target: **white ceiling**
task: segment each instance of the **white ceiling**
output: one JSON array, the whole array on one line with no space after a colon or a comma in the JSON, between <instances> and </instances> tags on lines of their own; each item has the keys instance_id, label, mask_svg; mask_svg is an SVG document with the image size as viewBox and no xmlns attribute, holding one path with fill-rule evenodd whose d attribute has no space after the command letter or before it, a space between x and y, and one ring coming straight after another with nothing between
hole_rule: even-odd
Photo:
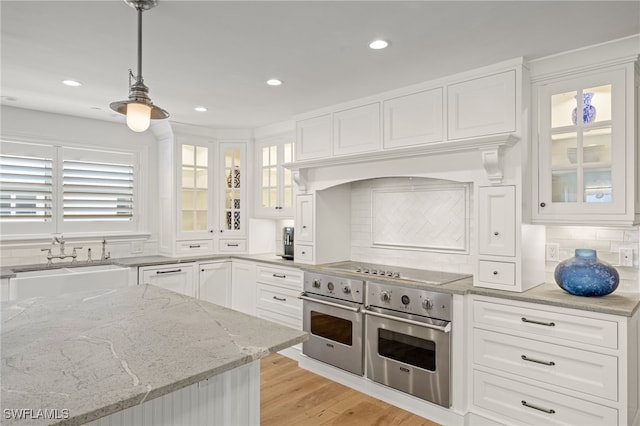
<instances>
[{"instance_id":1,"label":"white ceiling","mask_svg":"<svg viewBox=\"0 0 640 426\"><path fill-rule=\"evenodd\" d=\"M154 103L170 112L172 121L212 127L253 128L290 119L294 114L522 56L532 59L640 33L640 1L268 1L206 1L160 0L156 8L143 13L143 75ZM137 12L120 0L48 1L2 0L0 4L1 22L1 96L4 105L114 121L123 119L109 109L109 103L128 98L128 68L136 69ZM366 44L377 37L391 41L391 47L381 51L370 50ZM61 84L63 79L76 79L84 84L73 89ZM271 88L264 83L269 78L281 78L285 85ZM194 112L195 106L206 106L209 112Z\"/></svg>"}]
</instances>

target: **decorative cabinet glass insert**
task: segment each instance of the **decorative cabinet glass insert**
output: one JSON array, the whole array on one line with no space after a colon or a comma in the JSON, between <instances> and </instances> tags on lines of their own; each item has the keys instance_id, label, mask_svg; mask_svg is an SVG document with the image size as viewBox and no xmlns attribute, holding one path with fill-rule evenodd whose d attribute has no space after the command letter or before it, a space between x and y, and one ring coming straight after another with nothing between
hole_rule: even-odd
<instances>
[{"instance_id":1,"label":"decorative cabinet glass insert","mask_svg":"<svg viewBox=\"0 0 640 426\"><path fill-rule=\"evenodd\" d=\"M277 139L257 143L257 151L259 173L258 178L258 202L256 206L256 215L260 217L293 217L293 209L294 183L291 170L283 167L283 164L295 161L293 136L289 138Z\"/></svg>"},{"instance_id":2,"label":"decorative cabinet glass insert","mask_svg":"<svg viewBox=\"0 0 640 426\"><path fill-rule=\"evenodd\" d=\"M539 218L561 215L590 214L618 214L626 212L626 160L625 103L625 70L616 70L608 72L578 76L569 80L556 81L539 85L538 90L538 174L538 198L533 216Z\"/></svg>"},{"instance_id":3,"label":"decorative cabinet glass insert","mask_svg":"<svg viewBox=\"0 0 640 426\"><path fill-rule=\"evenodd\" d=\"M226 235L244 235L246 223L245 218L245 205L246 193L244 172L245 158L245 146L231 143L220 143L220 150L223 173L222 197L221 204L220 232Z\"/></svg>"}]
</instances>

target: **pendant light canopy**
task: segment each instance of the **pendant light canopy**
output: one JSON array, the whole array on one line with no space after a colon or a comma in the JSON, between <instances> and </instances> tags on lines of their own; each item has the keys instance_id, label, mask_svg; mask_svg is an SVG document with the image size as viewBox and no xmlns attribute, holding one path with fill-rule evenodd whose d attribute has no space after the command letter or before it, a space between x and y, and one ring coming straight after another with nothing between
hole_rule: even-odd
<instances>
[{"instance_id":1,"label":"pendant light canopy","mask_svg":"<svg viewBox=\"0 0 640 426\"><path fill-rule=\"evenodd\" d=\"M134 76L130 68L129 73L129 99L124 101L112 102L109 107L115 111L126 116L126 121L129 128L136 132L142 132L148 129L151 119L165 119L169 117L169 113L161 108L154 105L148 95L149 89L144 83L142 75L142 11L151 9L157 5L157 0L125 0L123 1L136 10L138 14L138 50L137 75ZM136 81L132 85L132 78Z\"/></svg>"}]
</instances>

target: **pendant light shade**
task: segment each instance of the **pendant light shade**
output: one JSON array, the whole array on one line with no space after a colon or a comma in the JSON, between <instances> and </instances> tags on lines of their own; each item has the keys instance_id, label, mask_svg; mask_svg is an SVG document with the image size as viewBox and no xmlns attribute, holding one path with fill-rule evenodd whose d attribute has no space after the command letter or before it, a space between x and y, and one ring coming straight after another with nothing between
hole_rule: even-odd
<instances>
[{"instance_id":1,"label":"pendant light shade","mask_svg":"<svg viewBox=\"0 0 640 426\"><path fill-rule=\"evenodd\" d=\"M130 69L129 72L129 96L128 100L113 102L110 104L110 108L115 111L126 116L126 121L129 128L136 132L142 132L148 129L150 124L150 119L165 119L169 117L169 113L161 108L154 105L148 95L149 89L144 83L142 75L142 14L143 10L149 10L157 5L157 0L123 0L130 6L137 10L138 14L138 71L135 77ZM132 79L135 80L132 85Z\"/></svg>"}]
</instances>

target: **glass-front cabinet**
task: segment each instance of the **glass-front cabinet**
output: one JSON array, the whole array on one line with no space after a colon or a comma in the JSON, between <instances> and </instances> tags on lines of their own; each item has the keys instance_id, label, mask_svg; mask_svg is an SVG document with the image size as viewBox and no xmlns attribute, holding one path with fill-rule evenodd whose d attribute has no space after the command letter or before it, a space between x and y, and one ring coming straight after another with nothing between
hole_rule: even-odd
<instances>
[{"instance_id":1,"label":"glass-front cabinet","mask_svg":"<svg viewBox=\"0 0 640 426\"><path fill-rule=\"evenodd\" d=\"M245 176L246 144L234 142L202 142L184 141L177 146L178 178L178 186L177 202L178 206L177 225L177 241L184 241L186 245L179 247L178 252L216 251L219 244L214 239L234 238L245 235L245 204L246 193Z\"/></svg>"},{"instance_id":2,"label":"glass-front cabinet","mask_svg":"<svg viewBox=\"0 0 640 426\"><path fill-rule=\"evenodd\" d=\"M257 189L256 216L271 218L286 218L293 217L294 189L294 183L291 171L282 165L295 161L293 135L289 137L278 137L256 142L256 147L258 188Z\"/></svg>"},{"instance_id":3,"label":"glass-front cabinet","mask_svg":"<svg viewBox=\"0 0 640 426\"><path fill-rule=\"evenodd\" d=\"M533 171L537 187L533 216L534 221L555 223L597 223L600 219L616 221L633 209L633 193L628 190L628 180L634 176L633 170L629 170L634 161L628 161L627 155L634 156L633 141L633 131L627 132L627 97L633 95L633 84L630 89L627 84L628 69L621 68L607 71L594 72L534 85L534 99L537 95L537 120L534 112L534 148L537 144L537 167Z\"/></svg>"}]
</instances>

